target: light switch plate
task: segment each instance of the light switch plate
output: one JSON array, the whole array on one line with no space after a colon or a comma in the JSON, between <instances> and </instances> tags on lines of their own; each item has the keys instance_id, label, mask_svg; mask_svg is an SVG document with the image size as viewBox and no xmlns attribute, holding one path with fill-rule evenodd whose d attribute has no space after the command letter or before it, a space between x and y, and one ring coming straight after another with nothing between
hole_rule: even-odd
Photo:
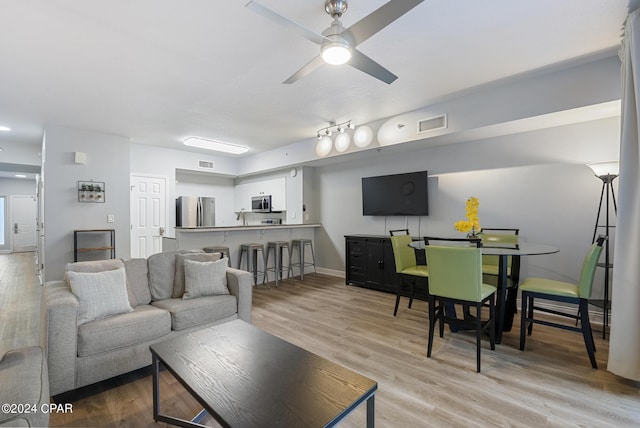
<instances>
[{"instance_id":1,"label":"light switch plate","mask_svg":"<svg viewBox=\"0 0 640 428\"><path fill-rule=\"evenodd\" d=\"M107 223L114 223L115 221L115 216L113 215L108 215L107 218Z\"/></svg>"}]
</instances>

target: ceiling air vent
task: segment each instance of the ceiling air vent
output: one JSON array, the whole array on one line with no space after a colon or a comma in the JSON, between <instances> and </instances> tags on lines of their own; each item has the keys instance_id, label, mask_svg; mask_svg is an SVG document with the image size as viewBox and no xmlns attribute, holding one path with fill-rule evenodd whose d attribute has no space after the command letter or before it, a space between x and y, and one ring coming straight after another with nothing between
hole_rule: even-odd
<instances>
[{"instance_id":1,"label":"ceiling air vent","mask_svg":"<svg viewBox=\"0 0 640 428\"><path fill-rule=\"evenodd\" d=\"M447 128L447 114L442 115L418 121L418 133L422 133L440 129L444 129Z\"/></svg>"},{"instance_id":2,"label":"ceiling air vent","mask_svg":"<svg viewBox=\"0 0 640 428\"><path fill-rule=\"evenodd\" d=\"M213 161L199 160L198 162L198 166L199 168L208 169L213 169L215 168L215 164Z\"/></svg>"}]
</instances>

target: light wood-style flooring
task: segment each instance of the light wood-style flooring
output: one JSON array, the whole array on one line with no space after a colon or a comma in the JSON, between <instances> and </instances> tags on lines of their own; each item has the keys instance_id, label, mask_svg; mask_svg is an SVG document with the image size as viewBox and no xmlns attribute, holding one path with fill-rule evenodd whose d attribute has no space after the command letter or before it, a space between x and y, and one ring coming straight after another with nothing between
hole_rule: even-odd
<instances>
[{"instance_id":1,"label":"light wood-style flooring","mask_svg":"<svg viewBox=\"0 0 640 428\"><path fill-rule=\"evenodd\" d=\"M482 344L482 374L475 373L475 339L473 333L451 333L447 330L443 339L436 337L432 358L426 359L427 331L426 303L417 301L410 311L404 298L396 318L392 315L395 296L352 286L345 286L342 278L310 274L302 280L284 280L278 288L257 287L254 292L253 325L376 380L379 386L376 396L376 427L452 427L483 426L552 427L640 427L640 384L617 377L606 370L608 343L595 334L599 370L592 370L580 334L537 325L524 353L518 350L519 328L504 335L502 344L490 352L487 341ZM73 403L73 414L51 415L51 426L107 426L150 427L165 426L152 421L151 370L142 370L56 397L57 402ZM11 338L13 334L34 336L39 296L32 255L0 255L2 314L0 328L2 349L15 345L37 344L37 338ZM161 376L162 412L189 419L200 410L199 404L164 370ZM340 426L347 427L365 427L364 406L350 415Z\"/></svg>"}]
</instances>

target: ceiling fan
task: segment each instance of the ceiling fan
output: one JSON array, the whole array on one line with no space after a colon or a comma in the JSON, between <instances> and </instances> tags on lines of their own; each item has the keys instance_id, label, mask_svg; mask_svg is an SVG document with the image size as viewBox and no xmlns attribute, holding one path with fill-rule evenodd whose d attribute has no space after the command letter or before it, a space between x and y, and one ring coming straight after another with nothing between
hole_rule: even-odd
<instances>
[{"instance_id":1,"label":"ceiling fan","mask_svg":"<svg viewBox=\"0 0 640 428\"><path fill-rule=\"evenodd\" d=\"M334 64L347 64L388 84L396 80L398 77L355 48L357 46L418 5L424 0L392 0L351 26L345 29L339 19L347 9L348 5L346 0L325 0L325 11L334 19L330 26L323 31L321 35L264 7L253 1L247 2L246 7L255 12L267 18L296 32L311 41L321 46L321 53L282 83L291 84L315 70L325 63Z\"/></svg>"}]
</instances>

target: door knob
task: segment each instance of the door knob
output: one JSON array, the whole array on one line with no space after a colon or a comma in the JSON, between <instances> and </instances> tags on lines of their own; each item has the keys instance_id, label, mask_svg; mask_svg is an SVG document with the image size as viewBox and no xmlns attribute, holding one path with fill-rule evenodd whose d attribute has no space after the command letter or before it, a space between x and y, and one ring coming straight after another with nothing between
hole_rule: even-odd
<instances>
[{"instance_id":1,"label":"door knob","mask_svg":"<svg viewBox=\"0 0 640 428\"><path fill-rule=\"evenodd\" d=\"M18 223L14 223L14 234L18 234L19 232L19 228Z\"/></svg>"},{"instance_id":2,"label":"door knob","mask_svg":"<svg viewBox=\"0 0 640 428\"><path fill-rule=\"evenodd\" d=\"M165 230L165 228L164 227L160 227L159 230L159 232L160 236L164 236Z\"/></svg>"}]
</instances>

